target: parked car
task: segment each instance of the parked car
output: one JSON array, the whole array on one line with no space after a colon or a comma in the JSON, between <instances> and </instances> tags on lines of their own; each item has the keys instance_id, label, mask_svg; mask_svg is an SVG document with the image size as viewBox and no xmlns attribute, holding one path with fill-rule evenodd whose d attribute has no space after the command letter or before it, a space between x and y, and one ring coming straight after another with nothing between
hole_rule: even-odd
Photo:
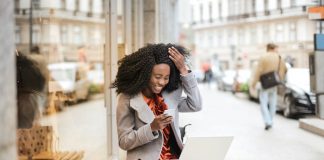
<instances>
[{"instance_id":1,"label":"parked car","mask_svg":"<svg viewBox=\"0 0 324 160\"><path fill-rule=\"evenodd\" d=\"M251 71L247 69L240 69L236 71L234 78L233 87L232 86L233 92L233 93L238 92L248 92L248 86L250 85L248 85L251 74Z\"/></svg>"},{"instance_id":2,"label":"parked car","mask_svg":"<svg viewBox=\"0 0 324 160\"><path fill-rule=\"evenodd\" d=\"M62 101L71 103L75 103L80 100L86 100L88 97L88 92L90 83L87 76L88 66L82 63L66 62L62 63L59 63L49 64L48 67L51 77L49 84L50 87L49 92L55 92L59 91L63 93L64 97L63 95Z\"/></svg>"},{"instance_id":3,"label":"parked car","mask_svg":"<svg viewBox=\"0 0 324 160\"><path fill-rule=\"evenodd\" d=\"M234 82L235 72L234 70L225 70L223 76L217 80L217 84L218 90L225 91L233 91L233 86Z\"/></svg>"},{"instance_id":4,"label":"parked car","mask_svg":"<svg viewBox=\"0 0 324 160\"><path fill-rule=\"evenodd\" d=\"M259 101L259 91L260 93L261 86L260 82L257 82L257 83L254 89L252 86L253 77L255 76L257 67L257 63L258 62L254 63L251 70L251 74L250 76L248 86L249 84L248 89L248 93L249 99L257 101Z\"/></svg>"},{"instance_id":5,"label":"parked car","mask_svg":"<svg viewBox=\"0 0 324 160\"><path fill-rule=\"evenodd\" d=\"M216 65L212 66L213 77L213 81L217 82L221 77L222 79L223 74L224 76L224 71L219 67L221 66L214 66Z\"/></svg>"},{"instance_id":6,"label":"parked car","mask_svg":"<svg viewBox=\"0 0 324 160\"><path fill-rule=\"evenodd\" d=\"M299 114L314 114L315 112L316 97L315 94L310 91L310 84L309 69L305 68L290 68L287 72L285 85L282 85L278 87L278 96L277 111L283 111L283 115L286 117L292 117Z\"/></svg>"}]
</instances>

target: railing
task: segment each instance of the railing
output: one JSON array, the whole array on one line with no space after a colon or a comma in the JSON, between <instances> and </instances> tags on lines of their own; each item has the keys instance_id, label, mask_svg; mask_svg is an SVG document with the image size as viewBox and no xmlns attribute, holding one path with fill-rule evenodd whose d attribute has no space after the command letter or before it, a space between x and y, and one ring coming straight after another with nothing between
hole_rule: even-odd
<instances>
[{"instance_id":1,"label":"railing","mask_svg":"<svg viewBox=\"0 0 324 160\"><path fill-rule=\"evenodd\" d=\"M34 9L33 12L34 17L40 16L43 17L56 17L71 18L76 17L89 18L104 19L104 13L97 13L89 12L73 11L62 9L44 8L40 9ZM15 15L26 16L28 16L30 11L30 9L25 9L15 8Z\"/></svg>"},{"instance_id":2,"label":"railing","mask_svg":"<svg viewBox=\"0 0 324 160\"><path fill-rule=\"evenodd\" d=\"M232 15L225 17L220 17L216 19L209 19L209 21L194 21L191 23L193 26L202 24L211 23L224 21L234 21L251 18L259 17L263 17L279 15L285 15L293 13L306 13L307 11L307 6L294 6L296 7L285 8L281 8L273 10L267 10L260 12L255 12L247 13L236 15Z\"/></svg>"}]
</instances>

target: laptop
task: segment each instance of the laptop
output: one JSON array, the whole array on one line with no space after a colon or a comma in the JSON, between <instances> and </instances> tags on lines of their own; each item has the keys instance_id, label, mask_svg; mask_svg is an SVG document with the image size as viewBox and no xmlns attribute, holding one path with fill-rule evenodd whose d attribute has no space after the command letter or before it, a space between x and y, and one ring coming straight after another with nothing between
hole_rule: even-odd
<instances>
[{"instance_id":1,"label":"laptop","mask_svg":"<svg viewBox=\"0 0 324 160\"><path fill-rule=\"evenodd\" d=\"M233 137L188 137L188 138L180 156L179 160L200 160L198 159L205 160L224 160L224 159L233 139Z\"/></svg>"}]
</instances>

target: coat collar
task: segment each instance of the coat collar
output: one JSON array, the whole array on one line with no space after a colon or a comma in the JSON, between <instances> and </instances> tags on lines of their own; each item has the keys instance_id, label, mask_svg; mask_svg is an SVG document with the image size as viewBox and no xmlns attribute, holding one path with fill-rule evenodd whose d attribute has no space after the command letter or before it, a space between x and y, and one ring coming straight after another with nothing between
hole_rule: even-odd
<instances>
[{"instance_id":1,"label":"coat collar","mask_svg":"<svg viewBox=\"0 0 324 160\"><path fill-rule=\"evenodd\" d=\"M151 123L154 119L154 117L155 117L153 113L144 100L143 96L141 92L139 92L139 93L130 99L130 107L137 111L138 112L138 116L143 122L147 123Z\"/></svg>"}]
</instances>

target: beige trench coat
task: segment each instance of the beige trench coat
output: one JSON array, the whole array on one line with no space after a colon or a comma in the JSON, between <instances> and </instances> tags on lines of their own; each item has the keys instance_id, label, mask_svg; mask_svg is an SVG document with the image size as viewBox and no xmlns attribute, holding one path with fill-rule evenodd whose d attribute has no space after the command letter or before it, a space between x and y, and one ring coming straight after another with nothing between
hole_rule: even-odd
<instances>
[{"instance_id":1,"label":"beige trench coat","mask_svg":"<svg viewBox=\"0 0 324 160\"><path fill-rule=\"evenodd\" d=\"M119 94L117 108L117 126L119 145L122 149L127 151L127 160L157 160L159 157L163 143L162 131L155 132L153 135L150 124L154 119L154 115L144 100L141 92L133 97L123 94ZM201 96L198 87L197 82L192 72L188 74L185 76L181 76L182 84L178 89L170 93L164 92L162 94L165 102L169 108L173 108L176 110L176 114L171 125L178 145L182 150L183 146L180 136L179 123L179 112L193 112L201 110L202 102ZM181 97L183 89L187 97Z\"/></svg>"},{"instance_id":2,"label":"beige trench coat","mask_svg":"<svg viewBox=\"0 0 324 160\"><path fill-rule=\"evenodd\" d=\"M262 55L259 59L257 68L256 72L252 78L252 82L251 84L254 88L256 85L256 84L260 79L260 77L261 75L269 72L278 70L278 67L279 65L280 64L279 71L279 73L278 71L281 80L284 80L286 72L287 72L287 68L284 61L282 57L281 56L280 63L279 64L279 59L279 54L275 52L267 52L266 54Z\"/></svg>"}]
</instances>

